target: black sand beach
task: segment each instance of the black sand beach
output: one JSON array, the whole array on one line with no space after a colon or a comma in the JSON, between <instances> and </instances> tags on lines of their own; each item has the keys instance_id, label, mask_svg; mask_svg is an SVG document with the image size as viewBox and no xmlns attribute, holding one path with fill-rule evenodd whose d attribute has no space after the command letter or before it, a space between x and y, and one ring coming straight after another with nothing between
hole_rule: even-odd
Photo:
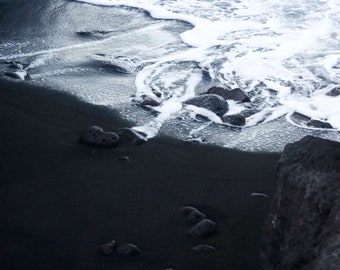
<instances>
[{"instance_id":1,"label":"black sand beach","mask_svg":"<svg viewBox=\"0 0 340 270\"><path fill-rule=\"evenodd\" d=\"M259 247L262 225L269 208L270 199L262 197L250 197L251 192L267 193L271 198L275 190L275 166L280 154L248 153L209 146L197 145L158 137L142 145L120 144L117 148L107 149L86 146L78 144L79 135L91 125L97 125L112 131L129 124L118 118L115 113L105 108L83 103L75 98L50 89L29 86L22 83L0 80L0 175L0 215L0 269L167 269L261 269ZM217 232L209 238L195 239L185 233L192 227L181 214L180 208L186 205L195 206L217 223ZM134 257L126 257L115 254L106 257L100 253L100 245L113 239L120 243L133 243L140 247L142 253ZM211 254L199 253L191 249L198 244L209 244L215 246L217 250ZM120 160L120 156L129 156L130 162Z\"/></svg>"}]
</instances>

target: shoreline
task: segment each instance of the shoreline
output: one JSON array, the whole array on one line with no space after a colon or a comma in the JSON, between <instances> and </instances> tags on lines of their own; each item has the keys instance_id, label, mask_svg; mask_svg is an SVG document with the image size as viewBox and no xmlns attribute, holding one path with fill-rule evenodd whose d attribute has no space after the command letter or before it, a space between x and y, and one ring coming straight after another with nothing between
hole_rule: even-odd
<instances>
[{"instance_id":1,"label":"shoreline","mask_svg":"<svg viewBox=\"0 0 340 270\"><path fill-rule=\"evenodd\" d=\"M250 153L213 146L193 144L163 137L157 137L142 145L134 145L124 142L115 148L107 149L77 144L80 134L92 125L97 125L106 130L114 131L130 124L117 116L115 112L102 106L87 104L72 96L55 90L0 79L0 120L2 131L0 136L1 174L1 213L4 218L0 223L2 229L0 247L3 252L0 256L1 264L9 269L163 269L261 269L260 254L260 239L263 225L270 206L270 199L250 196L253 192L267 193L271 199L275 192L275 169L280 153ZM181 215L180 208L186 204L196 207L217 223L217 233L208 238L198 239L192 238L186 233L191 227ZM115 254L106 258L99 251L100 245L114 239L119 243L134 243L140 247L141 254L134 257L125 257ZM198 244L211 244L217 250L210 254L202 254L191 249ZM129 156L130 162L121 161L120 156Z\"/></svg>"}]
</instances>

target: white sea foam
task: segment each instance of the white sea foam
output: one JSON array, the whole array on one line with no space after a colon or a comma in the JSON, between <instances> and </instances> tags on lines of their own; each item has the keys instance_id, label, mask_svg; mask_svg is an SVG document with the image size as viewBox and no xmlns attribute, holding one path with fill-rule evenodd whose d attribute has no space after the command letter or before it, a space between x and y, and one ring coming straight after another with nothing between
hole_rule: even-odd
<instances>
[{"instance_id":1,"label":"white sea foam","mask_svg":"<svg viewBox=\"0 0 340 270\"><path fill-rule=\"evenodd\" d=\"M156 92L162 93L163 104L160 110L162 114L145 126L154 127L151 136L155 135L165 119L180 109L176 104L194 95L194 87L198 82L191 83L193 73L197 75L199 71L197 66L207 72L216 84L241 88L250 95L259 112L247 119L247 127L274 120L284 115L291 121L290 116L297 112L313 119L329 122L335 129L340 130L340 97L327 96L327 91L340 86L340 2L336 0L298 0L294 1L284 0L247 0L223 1L215 0L205 1L193 0L187 1L167 0L79 0L90 4L110 6L126 6L146 10L154 19L170 19L186 21L194 26L180 35L182 41L192 47L184 51L178 51L160 58L151 65L147 66L136 77L137 95L147 94L152 96ZM231 103L231 110L239 113L241 104Z\"/></svg>"}]
</instances>

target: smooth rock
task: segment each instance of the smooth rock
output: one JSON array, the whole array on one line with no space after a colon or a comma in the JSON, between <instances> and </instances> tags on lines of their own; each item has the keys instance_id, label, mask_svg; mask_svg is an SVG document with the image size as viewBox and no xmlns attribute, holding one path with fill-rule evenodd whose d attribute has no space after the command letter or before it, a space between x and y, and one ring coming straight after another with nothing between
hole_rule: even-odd
<instances>
[{"instance_id":1,"label":"smooth rock","mask_svg":"<svg viewBox=\"0 0 340 270\"><path fill-rule=\"evenodd\" d=\"M333 128L332 125L327 122L325 122L318 120L311 120L306 123L306 124L308 127L321 128L327 129L331 129Z\"/></svg>"},{"instance_id":2,"label":"smooth rock","mask_svg":"<svg viewBox=\"0 0 340 270\"><path fill-rule=\"evenodd\" d=\"M141 68L142 64L136 59L130 58L123 56L118 56L103 54L97 54L93 56L92 57L93 61L95 61L100 66L109 68L113 71L120 73L123 73L128 74L133 73L137 71Z\"/></svg>"},{"instance_id":3,"label":"smooth rock","mask_svg":"<svg viewBox=\"0 0 340 270\"><path fill-rule=\"evenodd\" d=\"M299 141L286 146L279 161L277 171L277 193L270 213L265 224L263 236L261 252L264 263L264 270L279 270L294 269L311 270L338 270L340 265L340 143L310 136L307 136Z\"/></svg>"},{"instance_id":4,"label":"smooth rock","mask_svg":"<svg viewBox=\"0 0 340 270\"><path fill-rule=\"evenodd\" d=\"M119 246L118 246L116 251L117 251L118 254L123 255L127 255L132 256L140 254L140 250L136 245L132 244L123 244Z\"/></svg>"},{"instance_id":5,"label":"smooth rock","mask_svg":"<svg viewBox=\"0 0 340 270\"><path fill-rule=\"evenodd\" d=\"M212 246L208 245L198 245L194 247L193 250L199 252L211 253L217 250Z\"/></svg>"},{"instance_id":6,"label":"smooth rock","mask_svg":"<svg viewBox=\"0 0 340 270\"><path fill-rule=\"evenodd\" d=\"M117 130L117 134L121 137L122 140L126 139L130 141L131 141L132 144L141 144L146 142L147 140L146 135L140 132L134 130L130 128L121 128Z\"/></svg>"},{"instance_id":7,"label":"smooth rock","mask_svg":"<svg viewBox=\"0 0 340 270\"><path fill-rule=\"evenodd\" d=\"M193 223L194 224L195 224L203 220L204 219L206 219L206 215L203 213L197 210L192 210L194 211L191 211L187 218L189 222Z\"/></svg>"},{"instance_id":8,"label":"smooth rock","mask_svg":"<svg viewBox=\"0 0 340 270\"><path fill-rule=\"evenodd\" d=\"M216 231L216 223L212 221L209 219L204 219L198 223L189 230L188 232L191 236L195 237L199 237L206 236L210 235Z\"/></svg>"},{"instance_id":9,"label":"smooth rock","mask_svg":"<svg viewBox=\"0 0 340 270\"><path fill-rule=\"evenodd\" d=\"M4 75L11 78L15 79L24 80L29 80L30 78L31 77L27 74L26 70L20 70L16 71L7 71L2 74Z\"/></svg>"},{"instance_id":10,"label":"smooth rock","mask_svg":"<svg viewBox=\"0 0 340 270\"><path fill-rule=\"evenodd\" d=\"M250 98L239 88L236 88L229 91L227 91L227 98L225 99L228 99L240 102L250 102Z\"/></svg>"},{"instance_id":11,"label":"smooth rock","mask_svg":"<svg viewBox=\"0 0 340 270\"><path fill-rule=\"evenodd\" d=\"M226 100L228 96L227 93L227 91L231 90L231 88L225 89L227 88L219 87L214 86L214 87L209 88L207 92L207 94L215 94L220 96L224 99Z\"/></svg>"},{"instance_id":12,"label":"smooth rock","mask_svg":"<svg viewBox=\"0 0 340 270\"><path fill-rule=\"evenodd\" d=\"M86 133L81 136L80 142L84 143L88 145L91 145L103 147L114 147L118 145L119 141L119 137L116 133L112 132L106 132L101 128L97 126L93 126L89 127Z\"/></svg>"},{"instance_id":13,"label":"smooth rock","mask_svg":"<svg viewBox=\"0 0 340 270\"><path fill-rule=\"evenodd\" d=\"M229 108L228 104L225 99L224 99L220 96L213 94L202 94L204 95L197 96L187 100L183 103L186 104L193 105L197 107L201 107L209 110L215 113L216 115L221 116L225 114L228 110Z\"/></svg>"},{"instance_id":14,"label":"smooth rock","mask_svg":"<svg viewBox=\"0 0 340 270\"><path fill-rule=\"evenodd\" d=\"M131 161L129 157L127 156L121 156L117 159L120 161L125 162L130 162Z\"/></svg>"},{"instance_id":15,"label":"smooth rock","mask_svg":"<svg viewBox=\"0 0 340 270\"><path fill-rule=\"evenodd\" d=\"M333 89L326 94L328 96L330 96L335 97L340 95L340 87L337 87Z\"/></svg>"},{"instance_id":16,"label":"smooth rock","mask_svg":"<svg viewBox=\"0 0 340 270\"><path fill-rule=\"evenodd\" d=\"M244 115L240 114L237 114L233 115L225 115L221 117L221 118L224 123L227 123L236 126L244 126L246 123L246 119Z\"/></svg>"},{"instance_id":17,"label":"smooth rock","mask_svg":"<svg viewBox=\"0 0 340 270\"><path fill-rule=\"evenodd\" d=\"M187 216L193 211L198 211L195 207L189 206L185 206L181 208L182 213Z\"/></svg>"},{"instance_id":18,"label":"smooth rock","mask_svg":"<svg viewBox=\"0 0 340 270\"><path fill-rule=\"evenodd\" d=\"M140 103L141 106L150 106L154 107L155 106L159 106L160 104L157 100L149 96L146 96L146 95L142 97L142 101Z\"/></svg>"},{"instance_id":19,"label":"smooth rock","mask_svg":"<svg viewBox=\"0 0 340 270\"><path fill-rule=\"evenodd\" d=\"M102 245L101 246L101 252L105 255L107 256L113 254L115 250L115 247L116 241L112 240L114 241L111 241Z\"/></svg>"}]
</instances>

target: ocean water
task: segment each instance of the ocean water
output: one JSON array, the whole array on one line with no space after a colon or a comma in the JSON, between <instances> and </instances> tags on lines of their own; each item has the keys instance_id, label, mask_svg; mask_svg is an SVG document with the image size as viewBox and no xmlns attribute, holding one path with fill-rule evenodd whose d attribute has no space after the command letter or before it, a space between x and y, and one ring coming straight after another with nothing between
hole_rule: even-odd
<instances>
[{"instance_id":1,"label":"ocean water","mask_svg":"<svg viewBox=\"0 0 340 270\"><path fill-rule=\"evenodd\" d=\"M123 117L133 122L136 130L142 132L150 139L160 134L195 142L203 142L250 151L281 151L285 144L297 140L306 135L312 135L340 141L340 2L336 0L232 0L228 1L204 0L126 0L38 1L34 4L18 0L0 2L0 71L4 75L11 68L9 62L13 61L23 64L19 71L22 79L28 73L30 77L29 83L46 85L69 92L88 102L105 105L117 110ZM184 101L205 92L212 86L239 88L250 98L251 102L243 103L227 100L229 107L228 115L238 114L247 111L246 126L239 128L222 122L220 117L209 111L198 107L185 105ZM138 107L138 102L145 94L160 102L159 106L148 108ZM333 128L316 128L307 125L311 119L329 123Z\"/></svg>"}]
</instances>

